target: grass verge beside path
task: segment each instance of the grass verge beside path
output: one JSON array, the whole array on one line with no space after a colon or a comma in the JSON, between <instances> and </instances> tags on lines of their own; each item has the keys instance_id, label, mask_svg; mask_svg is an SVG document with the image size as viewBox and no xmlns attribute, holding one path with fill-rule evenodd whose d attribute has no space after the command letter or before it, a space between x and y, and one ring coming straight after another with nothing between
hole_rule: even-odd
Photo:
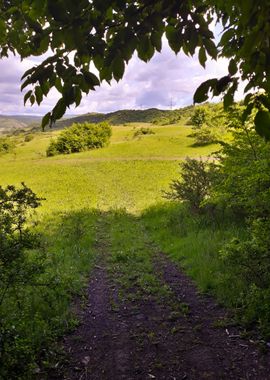
<instances>
[{"instance_id":1,"label":"grass verge beside path","mask_svg":"<svg viewBox=\"0 0 270 380\"><path fill-rule=\"evenodd\" d=\"M74 213L70 212L59 214L54 214L42 222L39 226L44 257L45 272L39 276L39 286L24 285L11 289L1 309L0 320L2 347L0 373L0 378L5 380L16 379L30 380L39 370L39 362L45 368L50 365L51 360L47 359L53 354L54 346L58 336L73 327L76 322L70 308L71 301L74 295L82 294L82 290L88 282L88 277L94 261L94 251L95 229L97 213L93 211L84 210Z\"/></svg>"},{"instance_id":2,"label":"grass verge beside path","mask_svg":"<svg viewBox=\"0 0 270 380\"><path fill-rule=\"evenodd\" d=\"M165 202L159 205L151 207L143 212L142 219L146 229L152 240L158 244L161 250L165 253L175 262L181 265L185 272L193 278L201 291L211 293L222 303L230 307L237 305L242 284L230 281L230 272L223 263L218 251L232 237L243 236L244 232L244 228L238 225L232 223L224 217L216 218L212 220L208 217L194 215L181 204L172 202Z\"/></svg>"}]
</instances>

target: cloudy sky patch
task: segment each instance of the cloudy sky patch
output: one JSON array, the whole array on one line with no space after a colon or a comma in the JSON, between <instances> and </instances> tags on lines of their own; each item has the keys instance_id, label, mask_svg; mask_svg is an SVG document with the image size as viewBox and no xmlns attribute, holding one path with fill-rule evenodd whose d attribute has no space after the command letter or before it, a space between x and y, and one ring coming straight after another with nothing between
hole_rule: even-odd
<instances>
[{"instance_id":1,"label":"cloudy sky patch","mask_svg":"<svg viewBox=\"0 0 270 380\"><path fill-rule=\"evenodd\" d=\"M83 98L80 107L69 109L68 114L80 114L90 112L108 112L120 109L141 109L153 107L165 109L182 107L191 104L194 92L200 83L210 78L226 75L228 64L226 60L208 61L205 70L200 66L197 57L190 58L181 53L177 57L169 48L166 41L161 53L156 53L152 60L146 64L134 56L127 67L124 78L120 82L112 81L111 86L105 83ZM20 78L26 70L39 62L40 58L27 59L21 62L18 57L12 57L0 61L0 114L44 114L51 109L59 97L58 91L51 91L40 107L28 105L24 108L23 101L23 95L20 91Z\"/></svg>"}]
</instances>

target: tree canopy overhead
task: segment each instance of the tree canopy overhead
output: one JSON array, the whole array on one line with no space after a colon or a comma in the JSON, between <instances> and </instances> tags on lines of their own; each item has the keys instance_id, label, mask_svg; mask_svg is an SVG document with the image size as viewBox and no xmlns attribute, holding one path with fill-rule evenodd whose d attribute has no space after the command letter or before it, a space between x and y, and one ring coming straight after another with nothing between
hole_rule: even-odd
<instances>
[{"instance_id":1,"label":"tree canopy overhead","mask_svg":"<svg viewBox=\"0 0 270 380\"><path fill-rule=\"evenodd\" d=\"M270 84L270 0L264 0L202 0L137 0L0 0L0 57L6 57L11 53L19 55L22 59L32 55L39 56L48 53L42 63L25 72L23 78L22 89L30 87L23 100L39 104L54 86L60 94L60 99L51 112L47 113L43 119L43 127L62 117L68 107L73 104L79 105L83 94L92 90L104 80L110 83L112 79L120 80L123 76L127 64L136 51L141 60L148 62L156 51L160 52L162 48L162 36L166 36L170 47L176 54L182 51L187 55L192 56L198 52L199 61L204 67L208 58L216 59L220 57L229 58L228 75L222 78L214 78L201 84L194 95L194 101L199 103L208 99L209 94L217 95L224 94L224 106L229 106L232 102L240 80L247 80L245 103L248 107L244 118L251 112L254 106L259 110L259 120L256 125L258 132L265 137L270 137L270 101L268 97ZM214 22L219 22L223 28L220 42L216 41L212 31ZM263 90L258 96L252 96L254 90ZM97 68L98 76L92 72L93 65ZM260 119L264 120L263 126Z\"/></svg>"}]
</instances>

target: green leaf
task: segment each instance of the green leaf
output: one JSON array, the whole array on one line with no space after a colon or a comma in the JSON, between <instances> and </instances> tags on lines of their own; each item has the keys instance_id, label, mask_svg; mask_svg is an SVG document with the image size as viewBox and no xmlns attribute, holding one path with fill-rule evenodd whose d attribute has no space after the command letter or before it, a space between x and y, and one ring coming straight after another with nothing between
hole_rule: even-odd
<instances>
[{"instance_id":1,"label":"green leaf","mask_svg":"<svg viewBox=\"0 0 270 380\"><path fill-rule=\"evenodd\" d=\"M213 59L216 59L217 57L217 48L215 44L212 40L208 39L204 39L204 45L207 52Z\"/></svg>"},{"instance_id":2,"label":"green leaf","mask_svg":"<svg viewBox=\"0 0 270 380\"><path fill-rule=\"evenodd\" d=\"M155 50L153 46L149 37L150 36L145 35L139 42L137 49L138 53L138 57L142 60L146 62L150 60L153 57Z\"/></svg>"},{"instance_id":3,"label":"green leaf","mask_svg":"<svg viewBox=\"0 0 270 380\"><path fill-rule=\"evenodd\" d=\"M51 114L49 111L42 119L42 125L41 123L42 130L44 130L46 126L50 123Z\"/></svg>"},{"instance_id":4,"label":"green leaf","mask_svg":"<svg viewBox=\"0 0 270 380\"><path fill-rule=\"evenodd\" d=\"M41 104L43 97L43 93L40 86L36 86L38 87L35 87L35 93L36 101L38 104L39 105Z\"/></svg>"},{"instance_id":5,"label":"green leaf","mask_svg":"<svg viewBox=\"0 0 270 380\"><path fill-rule=\"evenodd\" d=\"M225 95L223 99L224 107L226 109L227 109L233 104L234 100L234 95L236 91L238 86L238 82L235 78L232 84Z\"/></svg>"},{"instance_id":6,"label":"green leaf","mask_svg":"<svg viewBox=\"0 0 270 380\"><path fill-rule=\"evenodd\" d=\"M217 96L219 95L226 90L227 87L232 80L230 76L228 75L223 77L218 80L216 85L214 95Z\"/></svg>"},{"instance_id":7,"label":"green leaf","mask_svg":"<svg viewBox=\"0 0 270 380\"><path fill-rule=\"evenodd\" d=\"M53 109L52 113L52 117L53 121L55 121L61 118L64 114L66 110L66 105L63 99L61 98L57 103L55 107Z\"/></svg>"},{"instance_id":8,"label":"green leaf","mask_svg":"<svg viewBox=\"0 0 270 380\"><path fill-rule=\"evenodd\" d=\"M189 50L189 52L191 55L192 56L194 55L196 47L198 46L198 40L199 42L198 36L198 32L196 30L192 29L191 29L189 33L190 35L188 46Z\"/></svg>"},{"instance_id":9,"label":"green leaf","mask_svg":"<svg viewBox=\"0 0 270 380\"><path fill-rule=\"evenodd\" d=\"M232 38L235 36L235 31L232 27L231 29L229 29L224 33L223 34L220 40L219 46L223 46L228 44L228 43L231 39Z\"/></svg>"},{"instance_id":10,"label":"green leaf","mask_svg":"<svg viewBox=\"0 0 270 380\"><path fill-rule=\"evenodd\" d=\"M205 68L205 63L207 59L206 53L204 48L202 46L199 51L199 55L198 56L200 64Z\"/></svg>"},{"instance_id":11,"label":"green leaf","mask_svg":"<svg viewBox=\"0 0 270 380\"><path fill-rule=\"evenodd\" d=\"M151 42L155 49L159 52L161 52L162 48L162 32L153 31L151 35Z\"/></svg>"},{"instance_id":12,"label":"green leaf","mask_svg":"<svg viewBox=\"0 0 270 380\"><path fill-rule=\"evenodd\" d=\"M112 64L112 71L115 79L118 81L121 79L122 79L125 69L125 64L123 59L118 55L113 61Z\"/></svg>"},{"instance_id":13,"label":"green leaf","mask_svg":"<svg viewBox=\"0 0 270 380\"><path fill-rule=\"evenodd\" d=\"M82 73L83 71L84 78L88 85L93 88L95 86L99 86L100 84L100 82L96 75L95 75L92 73L88 71L83 70Z\"/></svg>"},{"instance_id":14,"label":"green leaf","mask_svg":"<svg viewBox=\"0 0 270 380\"><path fill-rule=\"evenodd\" d=\"M268 111L259 110L256 115L254 120L255 126L255 128L257 132L260 136L265 138L265 140L269 141L270 139L270 112Z\"/></svg>"},{"instance_id":15,"label":"green leaf","mask_svg":"<svg viewBox=\"0 0 270 380\"><path fill-rule=\"evenodd\" d=\"M175 52L175 54L179 53L180 50L183 44L183 38L180 30L178 30L174 27L172 25L168 25L166 28L166 37L167 37L170 48Z\"/></svg>"},{"instance_id":16,"label":"green leaf","mask_svg":"<svg viewBox=\"0 0 270 380\"><path fill-rule=\"evenodd\" d=\"M47 96L47 95L49 92L51 88L49 81L42 81L40 85L43 95Z\"/></svg>"},{"instance_id":17,"label":"green leaf","mask_svg":"<svg viewBox=\"0 0 270 380\"><path fill-rule=\"evenodd\" d=\"M62 82L60 77L57 77L55 83L55 87L62 95L63 85L62 87Z\"/></svg>"},{"instance_id":18,"label":"green leaf","mask_svg":"<svg viewBox=\"0 0 270 380\"><path fill-rule=\"evenodd\" d=\"M30 97L32 94L32 90L29 90L24 96L24 105L25 105L27 101Z\"/></svg>"},{"instance_id":19,"label":"green leaf","mask_svg":"<svg viewBox=\"0 0 270 380\"><path fill-rule=\"evenodd\" d=\"M82 97L81 91L77 85L75 88L75 102L77 108L80 104Z\"/></svg>"},{"instance_id":20,"label":"green leaf","mask_svg":"<svg viewBox=\"0 0 270 380\"><path fill-rule=\"evenodd\" d=\"M217 83L217 79L211 79L202 83L197 89L193 97L194 104L195 103L201 103L207 100L208 98L208 93L210 89L213 91Z\"/></svg>"},{"instance_id":21,"label":"green leaf","mask_svg":"<svg viewBox=\"0 0 270 380\"><path fill-rule=\"evenodd\" d=\"M31 77L29 78L28 78L22 83L21 87L21 91L30 84L32 83Z\"/></svg>"},{"instance_id":22,"label":"green leaf","mask_svg":"<svg viewBox=\"0 0 270 380\"><path fill-rule=\"evenodd\" d=\"M251 113L253 109L254 105L254 103L249 103L244 110L242 114L241 119L243 123L246 122L246 121L248 117Z\"/></svg>"},{"instance_id":23,"label":"green leaf","mask_svg":"<svg viewBox=\"0 0 270 380\"><path fill-rule=\"evenodd\" d=\"M30 96L30 100L31 106L35 103L35 96L33 94Z\"/></svg>"},{"instance_id":24,"label":"green leaf","mask_svg":"<svg viewBox=\"0 0 270 380\"><path fill-rule=\"evenodd\" d=\"M237 65L234 59L231 59L229 63L228 70L229 70L229 74L232 76L236 74L238 69L237 66Z\"/></svg>"}]
</instances>

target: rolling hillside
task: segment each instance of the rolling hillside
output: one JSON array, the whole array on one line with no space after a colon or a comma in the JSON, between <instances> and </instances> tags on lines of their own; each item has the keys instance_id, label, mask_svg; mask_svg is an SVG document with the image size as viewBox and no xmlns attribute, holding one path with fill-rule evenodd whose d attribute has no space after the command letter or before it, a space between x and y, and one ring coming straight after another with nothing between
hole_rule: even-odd
<instances>
[{"instance_id":1,"label":"rolling hillside","mask_svg":"<svg viewBox=\"0 0 270 380\"><path fill-rule=\"evenodd\" d=\"M54 125L54 129L62 129L71 125L74 123L81 123L86 122L93 123L97 123L105 121L113 125L119 125L129 123L151 123L159 125L165 125L177 123L182 119L185 119L189 117L192 110L193 110L193 105L175 110L162 110L154 108L143 110L120 110L108 113L89 113L77 116L70 117L66 116ZM40 130L41 117L33 115L0 115L0 134L14 133L17 130L22 130L30 128L34 130Z\"/></svg>"},{"instance_id":2,"label":"rolling hillside","mask_svg":"<svg viewBox=\"0 0 270 380\"><path fill-rule=\"evenodd\" d=\"M182 109L176 110L162 110L154 108L143 110L121 110L109 113L90 113L68 119L62 120L56 123L55 127L59 129L69 126L74 123L80 123L84 122L97 123L101 122L106 121L113 125L116 125L128 123L138 122L163 124L172 123L180 120L187 110L193 106L189 106Z\"/></svg>"},{"instance_id":3,"label":"rolling hillside","mask_svg":"<svg viewBox=\"0 0 270 380\"><path fill-rule=\"evenodd\" d=\"M18 130L21 131L30 127L36 127L40 125L41 116L21 115L0 115L0 134L6 134L13 133Z\"/></svg>"}]
</instances>

